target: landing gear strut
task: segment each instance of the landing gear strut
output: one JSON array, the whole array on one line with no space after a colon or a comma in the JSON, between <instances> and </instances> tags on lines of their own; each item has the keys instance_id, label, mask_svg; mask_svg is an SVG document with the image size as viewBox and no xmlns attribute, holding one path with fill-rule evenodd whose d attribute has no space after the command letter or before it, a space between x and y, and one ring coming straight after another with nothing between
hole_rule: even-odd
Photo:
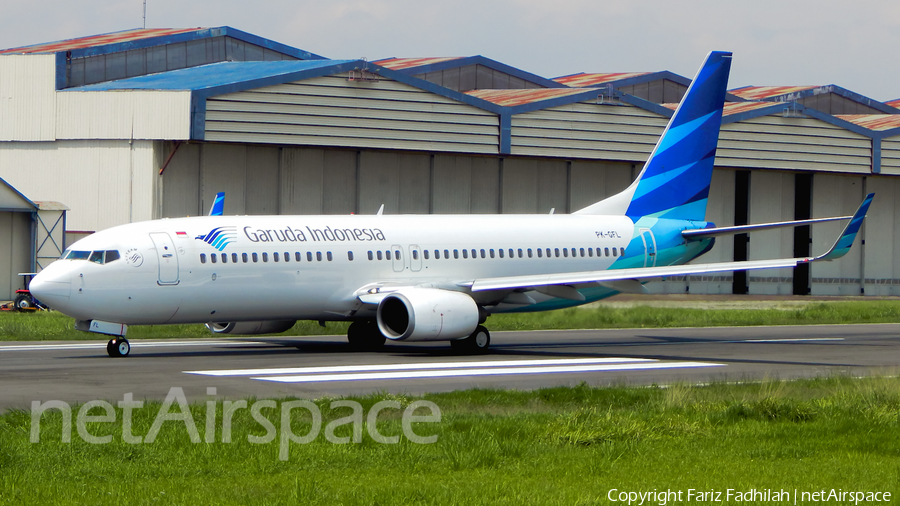
<instances>
[{"instance_id":1,"label":"landing gear strut","mask_svg":"<svg viewBox=\"0 0 900 506\"><path fill-rule=\"evenodd\" d=\"M490 333L486 327L479 325L471 335L466 338L450 341L451 347L454 351L467 354L475 354L486 353L490 345Z\"/></svg>"},{"instance_id":2,"label":"landing gear strut","mask_svg":"<svg viewBox=\"0 0 900 506\"><path fill-rule=\"evenodd\" d=\"M125 357L129 355L130 351L130 344L128 340L122 337L117 337L110 340L107 345L107 351L109 356L114 357Z\"/></svg>"},{"instance_id":3,"label":"landing gear strut","mask_svg":"<svg viewBox=\"0 0 900 506\"><path fill-rule=\"evenodd\" d=\"M363 351L375 351L383 348L386 338L380 331L375 321L371 320L359 320L353 322L348 329L348 341L352 349Z\"/></svg>"}]
</instances>

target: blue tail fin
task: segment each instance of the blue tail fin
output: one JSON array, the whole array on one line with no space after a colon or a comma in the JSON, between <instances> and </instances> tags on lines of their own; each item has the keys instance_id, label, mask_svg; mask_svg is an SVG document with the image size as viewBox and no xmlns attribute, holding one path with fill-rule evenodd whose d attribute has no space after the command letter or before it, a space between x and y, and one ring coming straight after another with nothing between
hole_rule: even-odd
<instances>
[{"instance_id":1,"label":"blue tail fin","mask_svg":"<svg viewBox=\"0 0 900 506\"><path fill-rule=\"evenodd\" d=\"M728 52L711 52L695 77L636 181L627 189L619 194L580 210L576 214L623 214L633 218L652 217L703 221L707 202L732 55Z\"/></svg>"},{"instance_id":2,"label":"blue tail fin","mask_svg":"<svg viewBox=\"0 0 900 506\"><path fill-rule=\"evenodd\" d=\"M217 193L214 201L209 212L209 216L222 216L224 209L224 199L225 191Z\"/></svg>"}]
</instances>

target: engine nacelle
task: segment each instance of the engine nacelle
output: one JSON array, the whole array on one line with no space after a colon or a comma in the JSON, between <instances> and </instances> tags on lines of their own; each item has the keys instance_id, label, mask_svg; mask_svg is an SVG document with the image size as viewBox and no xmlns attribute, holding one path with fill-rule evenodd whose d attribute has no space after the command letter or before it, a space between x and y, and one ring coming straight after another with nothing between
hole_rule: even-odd
<instances>
[{"instance_id":1,"label":"engine nacelle","mask_svg":"<svg viewBox=\"0 0 900 506\"><path fill-rule=\"evenodd\" d=\"M463 293L433 288L409 288L390 293L379 304L377 312L377 322L380 330L388 339L411 341L432 341L451 340L469 336L477 327L480 317L479 309L474 300L468 295Z\"/></svg>"},{"instance_id":2,"label":"engine nacelle","mask_svg":"<svg viewBox=\"0 0 900 506\"><path fill-rule=\"evenodd\" d=\"M206 324L208 329L217 334L263 334L280 333L290 329L296 322L296 320L274 320L270 321L229 322L213 323Z\"/></svg>"}]
</instances>

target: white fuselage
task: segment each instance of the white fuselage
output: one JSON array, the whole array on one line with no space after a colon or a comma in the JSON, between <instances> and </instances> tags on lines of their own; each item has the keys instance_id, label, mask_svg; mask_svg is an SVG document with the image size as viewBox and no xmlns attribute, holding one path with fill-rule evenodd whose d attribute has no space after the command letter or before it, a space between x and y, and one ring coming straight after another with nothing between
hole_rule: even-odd
<instances>
[{"instance_id":1,"label":"white fuselage","mask_svg":"<svg viewBox=\"0 0 900 506\"><path fill-rule=\"evenodd\" d=\"M117 251L120 258L102 264L88 259L62 259L48 266L33 282L48 305L80 320L99 320L129 324L192 323L291 319L344 320L375 315L357 297L373 287L421 286L462 290L475 279L536 274L605 270L619 259L636 232L632 219L621 216L538 215L359 215L355 216L223 216L168 219L124 225L96 233L71 245L66 252L80 252ZM504 293L478 293L482 304L493 306L492 312L523 309L522 303L503 305ZM536 303L552 298L535 294Z\"/></svg>"}]
</instances>

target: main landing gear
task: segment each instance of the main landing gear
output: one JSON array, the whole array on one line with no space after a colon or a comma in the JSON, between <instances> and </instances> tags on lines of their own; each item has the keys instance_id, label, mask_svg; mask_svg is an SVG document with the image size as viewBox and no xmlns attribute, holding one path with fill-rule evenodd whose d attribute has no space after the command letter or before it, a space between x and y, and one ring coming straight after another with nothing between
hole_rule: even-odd
<instances>
[{"instance_id":1,"label":"main landing gear","mask_svg":"<svg viewBox=\"0 0 900 506\"><path fill-rule=\"evenodd\" d=\"M451 347L456 352L467 354L477 354L486 353L490 345L490 334L487 328L479 324L471 335L466 338L450 341Z\"/></svg>"},{"instance_id":2,"label":"main landing gear","mask_svg":"<svg viewBox=\"0 0 900 506\"><path fill-rule=\"evenodd\" d=\"M348 329L348 341L352 349L362 351L375 351L383 348L387 338L380 332L377 323L373 320L359 320L353 322Z\"/></svg>"},{"instance_id":3,"label":"main landing gear","mask_svg":"<svg viewBox=\"0 0 900 506\"><path fill-rule=\"evenodd\" d=\"M128 340L123 337L115 337L108 342L107 347L108 355L112 357L125 357L129 355L130 351L130 344Z\"/></svg>"}]
</instances>

